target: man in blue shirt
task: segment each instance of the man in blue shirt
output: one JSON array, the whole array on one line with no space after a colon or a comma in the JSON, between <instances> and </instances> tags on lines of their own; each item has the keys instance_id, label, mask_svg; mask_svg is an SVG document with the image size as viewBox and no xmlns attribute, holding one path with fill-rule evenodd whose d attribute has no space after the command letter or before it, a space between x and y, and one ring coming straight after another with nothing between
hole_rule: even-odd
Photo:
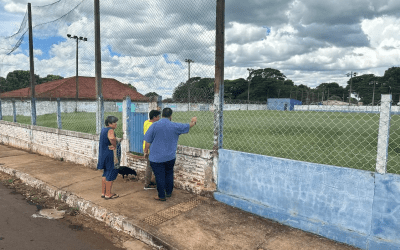
<instances>
[{"instance_id":1,"label":"man in blue shirt","mask_svg":"<svg viewBox=\"0 0 400 250\"><path fill-rule=\"evenodd\" d=\"M171 121L172 113L172 109L168 108L164 108L162 112L162 119L151 125L144 137L144 141L146 141L144 152L145 157L149 157L150 164L156 178L158 195L159 196L154 199L162 201L166 201L166 197L171 197L174 183L174 172L173 170L176 158L176 152L179 135L182 134L188 133L190 128L194 126L197 121L197 117L192 117L189 124L176 123ZM151 153L149 156L149 148Z\"/></svg>"}]
</instances>

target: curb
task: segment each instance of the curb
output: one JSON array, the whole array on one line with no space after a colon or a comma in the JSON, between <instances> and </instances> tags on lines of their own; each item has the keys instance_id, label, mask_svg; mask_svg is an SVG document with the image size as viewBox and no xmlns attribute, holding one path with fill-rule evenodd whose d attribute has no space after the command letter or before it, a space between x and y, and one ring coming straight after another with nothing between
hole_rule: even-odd
<instances>
[{"instance_id":1,"label":"curb","mask_svg":"<svg viewBox=\"0 0 400 250\"><path fill-rule=\"evenodd\" d=\"M46 192L49 196L62 201L72 207L77 207L80 212L98 220L115 229L123 232L153 247L160 249L169 249L173 250L177 249L156 236L146 231L140 227L134 224L126 217L112 212L90 201L82 199L73 193L65 191L54 186L48 184L29 175L16 170L1 166L0 165L0 170L19 179L28 185Z\"/></svg>"}]
</instances>

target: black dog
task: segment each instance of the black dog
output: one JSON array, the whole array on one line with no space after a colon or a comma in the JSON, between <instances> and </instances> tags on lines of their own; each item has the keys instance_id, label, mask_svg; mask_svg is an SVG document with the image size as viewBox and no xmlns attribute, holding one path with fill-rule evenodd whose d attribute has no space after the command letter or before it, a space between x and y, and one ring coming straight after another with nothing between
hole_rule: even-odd
<instances>
[{"instance_id":1,"label":"black dog","mask_svg":"<svg viewBox=\"0 0 400 250\"><path fill-rule=\"evenodd\" d=\"M127 167L120 167L119 170L119 175L120 173L123 177L123 180L125 175L127 176L132 175L138 176L137 175L137 174L135 170Z\"/></svg>"}]
</instances>

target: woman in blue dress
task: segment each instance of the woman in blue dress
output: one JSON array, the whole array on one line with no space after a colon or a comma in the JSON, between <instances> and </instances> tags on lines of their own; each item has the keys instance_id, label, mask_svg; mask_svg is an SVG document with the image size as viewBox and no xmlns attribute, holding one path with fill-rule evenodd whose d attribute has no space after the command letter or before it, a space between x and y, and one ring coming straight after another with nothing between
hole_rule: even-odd
<instances>
[{"instance_id":1,"label":"woman in blue dress","mask_svg":"<svg viewBox=\"0 0 400 250\"><path fill-rule=\"evenodd\" d=\"M115 135L115 131L117 124L118 118L112 116L108 116L105 121L106 127L101 130L99 142L99 155L97 169L103 169L102 182L102 193L101 197L107 199L114 199L119 197L119 195L111 192L113 182L117 177L118 173L118 169L114 169L114 151L117 147L117 139Z\"/></svg>"}]
</instances>

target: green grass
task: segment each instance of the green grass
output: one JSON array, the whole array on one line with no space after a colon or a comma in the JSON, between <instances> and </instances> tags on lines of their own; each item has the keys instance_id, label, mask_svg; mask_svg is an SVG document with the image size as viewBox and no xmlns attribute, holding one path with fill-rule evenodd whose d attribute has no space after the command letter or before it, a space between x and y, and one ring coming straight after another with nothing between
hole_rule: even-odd
<instances>
[{"instance_id":1,"label":"green grass","mask_svg":"<svg viewBox=\"0 0 400 250\"><path fill-rule=\"evenodd\" d=\"M62 129L67 130L81 132L83 133L96 134L96 113L77 112L72 113L62 113L61 117L62 123ZM53 128L57 128L57 114L47 114L43 115L37 116L36 123L37 126L40 126ZM115 132L116 132L117 137L121 138L123 133L122 132L122 113L118 112L105 112L104 117L110 116L111 115L116 117L119 119L117 128ZM17 116L17 122L23 124L31 124L31 116ZM3 116L3 120L8 121L13 121L13 116Z\"/></svg>"},{"instance_id":2,"label":"green grass","mask_svg":"<svg viewBox=\"0 0 400 250\"><path fill-rule=\"evenodd\" d=\"M224 111L224 134L223 148L240 151L290 159L373 171L375 170L378 132L379 114L356 113L318 112L249 111ZM198 117L197 125L192 128L189 134L181 135L179 141L180 145L206 149L213 149L213 125L214 113L209 111L193 111L189 112L173 112L172 120L176 122L188 123L193 115ZM95 113L62 113L63 129L95 134ZM400 116L393 115L391 121L391 127L389 149L388 172L400 174L400 128ZM56 128L57 126L55 114L41 116L37 117L37 125ZM112 114L120 119L116 132L118 137L122 137L122 113L106 113L105 117ZM17 122L30 124L30 117L17 116ZM4 117L4 120L12 121L12 117Z\"/></svg>"}]
</instances>

